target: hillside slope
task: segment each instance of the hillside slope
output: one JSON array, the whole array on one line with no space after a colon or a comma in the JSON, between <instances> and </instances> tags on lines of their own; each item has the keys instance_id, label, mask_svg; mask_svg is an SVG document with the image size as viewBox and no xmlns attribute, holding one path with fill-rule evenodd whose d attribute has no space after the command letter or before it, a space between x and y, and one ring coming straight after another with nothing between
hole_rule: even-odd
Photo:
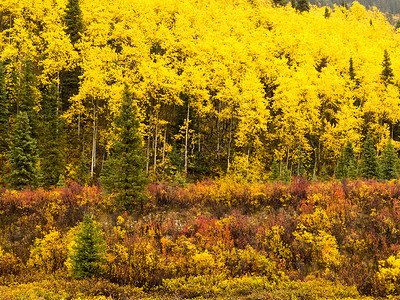
<instances>
[{"instance_id":1,"label":"hillside slope","mask_svg":"<svg viewBox=\"0 0 400 300\"><path fill-rule=\"evenodd\" d=\"M391 15L395 15L400 13L400 1L396 0L358 0L359 3L368 8L371 9L374 7L376 7L381 11L385 13L389 13ZM343 4L343 0L310 0L310 4L321 6L327 6L334 7L332 6L337 5L339 6ZM354 1L355 2L354 0L346 0L345 3L347 3L350 7Z\"/></svg>"}]
</instances>

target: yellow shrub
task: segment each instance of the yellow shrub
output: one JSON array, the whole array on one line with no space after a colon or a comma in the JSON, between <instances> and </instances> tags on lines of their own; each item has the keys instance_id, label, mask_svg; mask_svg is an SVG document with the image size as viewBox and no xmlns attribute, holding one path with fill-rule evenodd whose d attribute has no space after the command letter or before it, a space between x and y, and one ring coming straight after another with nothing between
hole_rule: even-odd
<instances>
[{"instance_id":1,"label":"yellow shrub","mask_svg":"<svg viewBox=\"0 0 400 300\"><path fill-rule=\"evenodd\" d=\"M395 256L391 256L385 261L380 261L379 271L377 274L378 281L384 286L386 294L395 295L400 295L400 252Z\"/></svg>"},{"instance_id":2,"label":"yellow shrub","mask_svg":"<svg viewBox=\"0 0 400 300\"><path fill-rule=\"evenodd\" d=\"M36 270L38 269L47 273L55 272L56 270L64 268L64 264L67 258L68 252L66 243L63 239L61 233L55 230L52 230L41 239L36 239L31 249L30 257L27 264L29 268L30 267Z\"/></svg>"}]
</instances>

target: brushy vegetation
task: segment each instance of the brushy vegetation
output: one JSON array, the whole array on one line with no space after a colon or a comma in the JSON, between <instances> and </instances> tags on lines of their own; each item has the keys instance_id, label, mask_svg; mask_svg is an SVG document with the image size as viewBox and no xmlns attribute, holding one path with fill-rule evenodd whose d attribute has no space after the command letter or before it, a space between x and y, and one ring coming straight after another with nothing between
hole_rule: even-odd
<instances>
[{"instance_id":1,"label":"brushy vegetation","mask_svg":"<svg viewBox=\"0 0 400 300\"><path fill-rule=\"evenodd\" d=\"M178 299L190 298L203 299L294 299L328 299L396 296L400 294L398 279L400 271L400 182L354 181L311 182L295 177L290 185L281 182L250 184L239 183L229 179L207 180L182 187L161 183L148 185L146 192L147 201L141 213L127 213L113 206L113 196L108 196L97 186L89 187L70 182L65 187L52 190L20 191L1 190L0 203L0 278L2 299L35 299L40 296L49 299L71 298L76 299L103 299L110 297L117 299ZM105 260L100 261L95 276L80 280L74 278L71 250L75 249L83 218L90 214L101 231L105 244L104 252Z\"/></svg>"}]
</instances>

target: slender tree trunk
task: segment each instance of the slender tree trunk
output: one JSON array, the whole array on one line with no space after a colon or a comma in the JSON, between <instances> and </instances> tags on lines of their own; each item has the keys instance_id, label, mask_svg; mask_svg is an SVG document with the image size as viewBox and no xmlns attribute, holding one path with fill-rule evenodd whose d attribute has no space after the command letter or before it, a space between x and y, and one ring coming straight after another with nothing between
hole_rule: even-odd
<instances>
[{"instance_id":1,"label":"slender tree trunk","mask_svg":"<svg viewBox=\"0 0 400 300\"><path fill-rule=\"evenodd\" d=\"M289 140L288 149L287 157L286 164L286 168L288 168L289 159L291 144L291 143Z\"/></svg>"},{"instance_id":2,"label":"slender tree trunk","mask_svg":"<svg viewBox=\"0 0 400 300\"><path fill-rule=\"evenodd\" d=\"M56 107L56 132L58 136L59 130L59 118L58 120L59 115L60 99L60 70L58 66L57 79L57 84Z\"/></svg>"},{"instance_id":3,"label":"slender tree trunk","mask_svg":"<svg viewBox=\"0 0 400 300\"><path fill-rule=\"evenodd\" d=\"M230 120L229 137L228 147L227 160L227 171L229 171L230 167L230 158L231 150L232 134L232 127L233 119L232 116Z\"/></svg>"},{"instance_id":4,"label":"slender tree trunk","mask_svg":"<svg viewBox=\"0 0 400 300\"><path fill-rule=\"evenodd\" d=\"M186 122L185 139L185 152L184 163L184 167L185 175L187 174L188 162L188 136L189 126L190 108L190 104L188 100L188 104L187 115Z\"/></svg>"},{"instance_id":5,"label":"slender tree trunk","mask_svg":"<svg viewBox=\"0 0 400 300\"><path fill-rule=\"evenodd\" d=\"M157 162L157 152L158 136L158 132L159 114L159 108L160 107L156 106L156 120L155 129L154 146L154 172L156 172Z\"/></svg>"},{"instance_id":6,"label":"slender tree trunk","mask_svg":"<svg viewBox=\"0 0 400 300\"><path fill-rule=\"evenodd\" d=\"M149 132L147 143L146 158L146 175L150 174L149 173L149 164L150 148L150 134Z\"/></svg>"},{"instance_id":7,"label":"slender tree trunk","mask_svg":"<svg viewBox=\"0 0 400 300\"><path fill-rule=\"evenodd\" d=\"M247 155L246 170L246 176L248 176L249 166L250 152L250 147L248 147Z\"/></svg>"},{"instance_id":8,"label":"slender tree trunk","mask_svg":"<svg viewBox=\"0 0 400 300\"><path fill-rule=\"evenodd\" d=\"M315 159L314 167L313 172L313 177L314 179L316 175L317 163L317 149L314 149Z\"/></svg>"},{"instance_id":9,"label":"slender tree trunk","mask_svg":"<svg viewBox=\"0 0 400 300\"><path fill-rule=\"evenodd\" d=\"M321 159L321 135L323 134L320 134L318 142L318 166L320 165Z\"/></svg>"},{"instance_id":10,"label":"slender tree trunk","mask_svg":"<svg viewBox=\"0 0 400 300\"><path fill-rule=\"evenodd\" d=\"M162 164L164 167L165 159L165 155L166 143L167 129L167 125L166 125L164 133L163 143L162 158Z\"/></svg>"},{"instance_id":11,"label":"slender tree trunk","mask_svg":"<svg viewBox=\"0 0 400 300\"><path fill-rule=\"evenodd\" d=\"M77 131L78 135L78 139L80 138L80 134L81 124L80 126L81 120L81 114L80 109L79 107L78 120L78 126Z\"/></svg>"},{"instance_id":12,"label":"slender tree trunk","mask_svg":"<svg viewBox=\"0 0 400 300\"><path fill-rule=\"evenodd\" d=\"M219 99L218 107L217 124L217 157L219 161L220 159L220 118L221 106L221 102Z\"/></svg>"},{"instance_id":13,"label":"slender tree trunk","mask_svg":"<svg viewBox=\"0 0 400 300\"><path fill-rule=\"evenodd\" d=\"M149 126L147 143L146 158L146 175L150 174L149 173L150 156L150 141L151 125L151 119L149 116ZM149 115L150 117L150 113L149 111Z\"/></svg>"},{"instance_id":14,"label":"slender tree trunk","mask_svg":"<svg viewBox=\"0 0 400 300\"><path fill-rule=\"evenodd\" d=\"M201 136L202 135L198 134L197 143L198 141L198 153L200 153L201 149ZM200 116L198 116L198 121L199 127L200 129Z\"/></svg>"},{"instance_id":15,"label":"slender tree trunk","mask_svg":"<svg viewBox=\"0 0 400 300\"><path fill-rule=\"evenodd\" d=\"M98 103L94 103L93 112L93 128L92 145L92 149L91 168L91 179L93 179L94 175L94 170L96 166L96 159L97 133L97 119L96 104Z\"/></svg>"}]
</instances>

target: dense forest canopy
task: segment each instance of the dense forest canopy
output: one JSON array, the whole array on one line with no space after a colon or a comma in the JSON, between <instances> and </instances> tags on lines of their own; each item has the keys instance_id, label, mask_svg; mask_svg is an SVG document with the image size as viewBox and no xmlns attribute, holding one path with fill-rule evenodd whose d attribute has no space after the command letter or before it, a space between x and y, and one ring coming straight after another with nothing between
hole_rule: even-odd
<instances>
[{"instance_id":1,"label":"dense forest canopy","mask_svg":"<svg viewBox=\"0 0 400 300\"><path fill-rule=\"evenodd\" d=\"M51 177L38 176L38 181L47 179L47 185L54 185L60 174L83 183L99 178L113 140L113 122L121 107L124 84L128 84L138 108L138 116L147 162L146 170L152 180L168 179L181 173L197 176L232 173L253 180L266 180L274 160L294 174L301 154L307 176L321 173L324 164L329 175L333 175L342 147L351 140L357 160L361 157L362 145L369 132L379 156L390 137L395 149L399 149L400 115L398 83L400 79L399 35L378 10L368 10L356 1L348 8L337 6L334 10L312 6L308 12L299 13L291 5L277 6L265 1L223 0L150 0L145 2L133 0L87 0L77 1L7 0L0 3L0 52L4 67L3 105L7 108L6 121L1 124L12 129L3 132L2 140L11 141L1 149L2 174L6 175L13 168L6 156L14 144L7 136L15 127L17 113L22 109L28 113L33 138L37 140L39 158L37 166L41 173L55 172ZM3 182L7 183L7 176L2 176Z\"/></svg>"}]
</instances>

